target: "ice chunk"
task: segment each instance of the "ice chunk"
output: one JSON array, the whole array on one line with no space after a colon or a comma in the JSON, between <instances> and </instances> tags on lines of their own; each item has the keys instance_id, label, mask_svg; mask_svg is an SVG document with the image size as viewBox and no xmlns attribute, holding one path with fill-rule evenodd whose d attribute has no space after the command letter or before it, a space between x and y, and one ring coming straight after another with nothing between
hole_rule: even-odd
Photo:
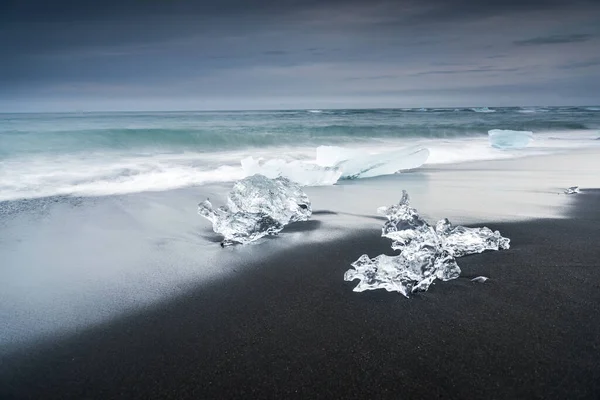
<instances>
[{"instance_id":1,"label":"ice chunk","mask_svg":"<svg viewBox=\"0 0 600 400\"><path fill-rule=\"evenodd\" d=\"M359 284L353 289L357 291L371 290L380 288L399 292L408 297L411 292L427 289L436 278L445 281L458 278L460 274L460 269L456 262L455 257L491 250L509 249L509 239L502 237L498 231L493 232L488 228L468 228L460 226L454 226L446 219L439 221L435 228L431 226L418 214L417 210L411 207L408 194L404 191L399 203L390 207L379 207L378 212L386 216L387 220L382 230L382 236L391 239L393 249L400 250L400 254L393 256L382 255L372 258L365 254L352 264L353 269L348 270L344 276L345 281L360 280Z\"/></svg>"},{"instance_id":2,"label":"ice chunk","mask_svg":"<svg viewBox=\"0 0 600 400\"><path fill-rule=\"evenodd\" d=\"M256 174L260 174L272 179L279 177L285 177L302 186L312 186L333 185L338 181L342 174L338 168L321 166L298 160L288 161L281 159L274 159L266 161L259 159L258 160L251 157L247 157L241 161L242 168L246 176L251 176Z\"/></svg>"},{"instance_id":3,"label":"ice chunk","mask_svg":"<svg viewBox=\"0 0 600 400\"><path fill-rule=\"evenodd\" d=\"M396 291L408 297L411 292L420 291L426 291L435 279L448 280L457 278L460 274L460 270L453 257L446 253L439 254L435 251L423 248L421 252L412 253L407 257L404 253L394 256L380 255L372 259L365 254L352 264L354 268L347 271L344 276L345 281L360 279L359 283L353 290L359 293L366 290L383 289L390 291Z\"/></svg>"},{"instance_id":4,"label":"ice chunk","mask_svg":"<svg viewBox=\"0 0 600 400\"><path fill-rule=\"evenodd\" d=\"M415 169L423 165L427 160L430 153L428 149L420 146L414 146L380 154L367 155L354 158L338 163L337 167L342 169L342 178L350 179L376 177L376 176L389 175L405 170Z\"/></svg>"},{"instance_id":5,"label":"ice chunk","mask_svg":"<svg viewBox=\"0 0 600 400\"><path fill-rule=\"evenodd\" d=\"M425 163L429 155L429 150L419 146L412 147L384 153L365 155L363 151L346 149L333 146L320 146L317 150L316 160L312 162L298 160L288 161L281 159L264 160L247 157L241 161L242 168L246 176L261 174L273 179L277 177L285 177L303 186L311 186L332 185L342 178L348 179L365 178L393 174L400 171L417 168Z\"/></svg>"},{"instance_id":6,"label":"ice chunk","mask_svg":"<svg viewBox=\"0 0 600 400\"><path fill-rule=\"evenodd\" d=\"M227 200L227 205L214 209L209 199L199 204L198 213L212 222L214 231L224 236L223 245L229 245L235 243L248 243L267 235L277 234L289 223L308 220L312 213L310 200L300 187L286 178L280 177L273 180L258 174L243 179L235 184Z\"/></svg>"},{"instance_id":7,"label":"ice chunk","mask_svg":"<svg viewBox=\"0 0 600 400\"><path fill-rule=\"evenodd\" d=\"M329 166L336 167L342 171L342 178L348 179L365 178L393 174L400 171L414 169L423 165L427 160L429 156L429 149L419 146L414 146L377 154L369 154L365 155L364 152L357 150L352 150L331 146L320 146L317 150L317 164L324 166Z\"/></svg>"},{"instance_id":8,"label":"ice chunk","mask_svg":"<svg viewBox=\"0 0 600 400\"><path fill-rule=\"evenodd\" d=\"M566 194L575 194L580 193L580 190L578 186L568 187L564 192Z\"/></svg>"},{"instance_id":9,"label":"ice chunk","mask_svg":"<svg viewBox=\"0 0 600 400\"><path fill-rule=\"evenodd\" d=\"M492 147L500 149L518 149L526 147L533 141L533 132L529 131L520 131L506 130L494 129L488 131L489 140Z\"/></svg>"},{"instance_id":10,"label":"ice chunk","mask_svg":"<svg viewBox=\"0 0 600 400\"><path fill-rule=\"evenodd\" d=\"M439 241L432 227L423 219L419 215L416 209L410 207L410 200L407 192L404 189L402 197L398 204L388 207L379 207L378 213L385 215L387 220L382 229L382 237L387 237L393 241L392 248L396 250L400 250L416 238L423 240L425 239L433 243Z\"/></svg>"},{"instance_id":11,"label":"ice chunk","mask_svg":"<svg viewBox=\"0 0 600 400\"><path fill-rule=\"evenodd\" d=\"M350 149L334 146L319 146L316 150L316 164L321 166L334 167L341 162L346 161L350 159L359 157L364 156L364 152L354 149Z\"/></svg>"},{"instance_id":12,"label":"ice chunk","mask_svg":"<svg viewBox=\"0 0 600 400\"><path fill-rule=\"evenodd\" d=\"M442 242L442 246L450 252L456 257L460 257L471 254L481 253L487 250L494 250L509 249L511 240L502 236L498 230L494 232L487 227L477 228L471 228L460 226L453 226L448 219L442 219L437 224L435 230Z\"/></svg>"},{"instance_id":13,"label":"ice chunk","mask_svg":"<svg viewBox=\"0 0 600 400\"><path fill-rule=\"evenodd\" d=\"M485 283L490 278L483 276L479 276L472 279L471 280L472 282L481 283Z\"/></svg>"}]
</instances>

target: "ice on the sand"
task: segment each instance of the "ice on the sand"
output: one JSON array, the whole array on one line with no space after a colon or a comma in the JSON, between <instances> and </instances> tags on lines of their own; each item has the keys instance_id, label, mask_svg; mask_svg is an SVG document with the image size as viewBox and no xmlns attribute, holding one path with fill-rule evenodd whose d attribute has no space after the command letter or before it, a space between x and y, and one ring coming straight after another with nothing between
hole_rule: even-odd
<instances>
[{"instance_id":1,"label":"ice on the sand","mask_svg":"<svg viewBox=\"0 0 600 400\"><path fill-rule=\"evenodd\" d=\"M365 254L352 264L353 268L347 271L344 276L345 281L360 280L354 291L361 292L366 290L383 289L390 291L396 291L408 297L411 292L420 291L426 291L435 279L448 280L457 278L460 274L460 270L453 257L447 255L443 257L434 251L423 246L420 251L407 257L403 254L395 256L380 255L372 259Z\"/></svg>"},{"instance_id":2,"label":"ice on the sand","mask_svg":"<svg viewBox=\"0 0 600 400\"><path fill-rule=\"evenodd\" d=\"M285 177L303 186L333 185L340 179L348 179L365 178L393 174L405 170L415 169L421 166L426 162L429 155L429 150L420 146L416 146L375 154L367 154L363 151L330 146L319 146L317 150L316 160L311 161L275 159L266 160L247 157L241 161L242 168L246 176L261 174L270 178Z\"/></svg>"},{"instance_id":3,"label":"ice on the sand","mask_svg":"<svg viewBox=\"0 0 600 400\"><path fill-rule=\"evenodd\" d=\"M336 183L343 173L335 167L325 167L310 163L298 160L288 161L281 159L273 159L266 161L262 159L255 159L251 156L241 160L242 169L247 177L256 174L260 174L272 179L282 176L289 179L294 182L303 186L313 186L332 185Z\"/></svg>"},{"instance_id":4,"label":"ice on the sand","mask_svg":"<svg viewBox=\"0 0 600 400\"><path fill-rule=\"evenodd\" d=\"M472 282L481 283L485 283L490 278L483 276L479 276L472 279L471 280Z\"/></svg>"},{"instance_id":5,"label":"ice on the sand","mask_svg":"<svg viewBox=\"0 0 600 400\"><path fill-rule=\"evenodd\" d=\"M333 146L320 146L317 149L316 163L322 166L334 167L342 171L341 178L350 179L374 177L384 175L390 175L398 172L417 168L423 165L427 160L430 154L428 149L420 146L413 146L376 154L366 154L359 150L351 150Z\"/></svg>"},{"instance_id":6,"label":"ice on the sand","mask_svg":"<svg viewBox=\"0 0 600 400\"><path fill-rule=\"evenodd\" d=\"M447 219L443 219L434 227L424 220L410 204L407 192L403 190L403 196L399 203L390 207L379 207L378 212L386 216L387 220L382 229L382 236L392 240L392 248L401 252L395 256L382 255L372 258L365 254L352 264L353 269L348 270L344 276L345 281L360 280L354 291L381 289L399 292L408 297L411 292L426 291L436 278L445 281L458 278L461 272L455 258L470 254L480 253L486 250L509 249L509 239L502 237L498 231L494 232L487 228L468 228L460 226L453 226Z\"/></svg>"},{"instance_id":7,"label":"ice on the sand","mask_svg":"<svg viewBox=\"0 0 600 400\"><path fill-rule=\"evenodd\" d=\"M510 240L502 236L499 231L493 231L487 227L477 228L472 228L460 226L453 226L448 219L441 219L436 226L436 232L440 237L445 248L452 250L452 254L456 257L461 257L465 255L472 254L481 253L487 250L495 250L508 249Z\"/></svg>"},{"instance_id":8,"label":"ice on the sand","mask_svg":"<svg viewBox=\"0 0 600 400\"><path fill-rule=\"evenodd\" d=\"M580 193L580 190L578 186L572 186L574 187L570 187L566 189L565 189L564 193L567 194L575 194Z\"/></svg>"},{"instance_id":9,"label":"ice on the sand","mask_svg":"<svg viewBox=\"0 0 600 400\"><path fill-rule=\"evenodd\" d=\"M235 183L227 199L227 205L214 209L209 199L199 204L198 213L212 222L214 231L224 236L223 245L229 245L235 243L248 243L267 235L277 234L289 223L308 220L312 213L311 203L308 197L298 185L283 177L270 179L262 175L256 174Z\"/></svg>"},{"instance_id":10,"label":"ice on the sand","mask_svg":"<svg viewBox=\"0 0 600 400\"><path fill-rule=\"evenodd\" d=\"M494 129L488 131L489 140L492 147L500 149L520 149L528 146L533 140L533 132L529 131L520 131L508 130Z\"/></svg>"}]
</instances>

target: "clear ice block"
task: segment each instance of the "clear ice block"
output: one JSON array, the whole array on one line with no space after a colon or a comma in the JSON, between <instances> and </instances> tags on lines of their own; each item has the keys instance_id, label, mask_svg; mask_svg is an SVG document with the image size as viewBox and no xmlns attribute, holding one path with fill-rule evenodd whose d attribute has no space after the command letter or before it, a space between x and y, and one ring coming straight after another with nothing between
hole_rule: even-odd
<instances>
[{"instance_id":1,"label":"clear ice block","mask_svg":"<svg viewBox=\"0 0 600 400\"><path fill-rule=\"evenodd\" d=\"M365 254L352 264L353 269L348 270L344 276L345 281L360 280L354 291L358 292L377 289L385 289L389 291L396 291L408 297L410 293L417 291L426 291L436 278L445 281L458 278L461 272L455 258L469 254L479 253L488 250L509 249L509 239L502 237L498 231L494 232L487 228L470 228L459 226L454 226L446 219L439 221L435 228L427 223L410 204L408 193L404 191L399 204L388 207L379 207L378 212L386 216L387 220L382 230L382 236L392 240L392 248L401 252L395 256L382 255L372 258Z\"/></svg>"},{"instance_id":2,"label":"clear ice block","mask_svg":"<svg viewBox=\"0 0 600 400\"><path fill-rule=\"evenodd\" d=\"M236 182L227 199L227 205L214 209L209 199L199 204L198 213L212 222L214 231L224 236L223 245L229 245L235 243L246 243L254 241L264 236L277 234L288 224L295 222L308 220L312 213L311 203L308 197L298 185L283 177L272 179L257 174Z\"/></svg>"}]
</instances>

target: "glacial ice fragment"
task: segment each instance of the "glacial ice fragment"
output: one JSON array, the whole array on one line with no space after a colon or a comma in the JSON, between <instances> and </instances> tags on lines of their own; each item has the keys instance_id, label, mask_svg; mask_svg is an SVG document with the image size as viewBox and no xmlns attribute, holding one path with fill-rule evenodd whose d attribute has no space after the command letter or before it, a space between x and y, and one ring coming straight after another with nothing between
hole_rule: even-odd
<instances>
[{"instance_id":1,"label":"glacial ice fragment","mask_svg":"<svg viewBox=\"0 0 600 400\"><path fill-rule=\"evenodd\" d=\"M257 174L265 175L269 178L285 177L303 186L310 186L333 185L340 179L352 179L374 177L384 175L390 175L404 170L408 170L420 167L428 160L429 150L420 146L415 146L377 154L365 154L364 151L331 146L321 146L317 148L316 160L312 161L274 159L266 160L249 157L241 160L242 168L246 176Z\"/></svg>"},{"instance_id":2,"label":"glacial ice fragment","mask_svg":"<svg viewBox=\"0 0 600 400\"><path fill-rule=\"evenodd\" d=\"M481 283L485 283L490 278L483 276L479 276L472 279L471 280L472 282Z\"/></svg>"},{"instance_id":3,"label":"glacial ice fragment","mask_svg":"<svg viewBox=\"0 0 600 400\"><path fill-rule=\"evenodd\" d=\"M387 237L393 241L392 246L393 250L400 250L414 239L417 238L422 241L427 240L433 245L438 244L438 239L433 229L425 220L421 218L416 209L410 207L410 200L407 192L404 189L402 197L398 204L387 207L379 207L377 212L386 216L387 220L382 229L382 237Z\"/></svg>"},{"instance_id":4,"label":"glacial ice fragment","mask_svg":"<svg viewBox=\"0 0 600 400\"><path fill-rule=\"evenodd\" d=\"M411 292L426 291L436 278L443 280L456 279L460 274L460 270L453 257L446 256L438 257L434 251L426 250L419 253L412 254L408 257L403 254L394 256L380 255L372 259L365 254L361 256L358 260L351 264L354 268L347 271L344 276L344 280L349 281L360 279L359 283L353 290L359 293L366 290L383 289L390 291L396 291L408 297Z\"/></svg>"},{"instance_id":5,"label":"glacial ice fragment","mask_svg":"<svg viewBox=\"0 0 600 400\"><path fill-rule=\"evenodd\" d=\"M570 187L566 189L565 189L564 193L567 194L575 194L580 193L580 190L578 186L572 186L574 187Z\"/></svg>"},{"instance_id":6,"label":"glacial ice fragment","mask_svg":"<svg viewBox=\"0 0 600 400\"><path fill-rule=\"evenodd\" d=\"M255 159L251 156L241 160L242 168L246 176L251 176L256 174L260 174L272 179L282 176L291 180L291 181L303 186L313 186L332 185L336 183L343 173L335 167L326 167L298 160L288 161L281 159L272 159L266 161L262 159Z\"/></svg>"},{"instance_id":7,"label":"glacial ice fragment","mask_svg":"<svg viewBox=\"0 0 600 400\"><path fill-rule=\"evenodd\" d=\"M460 257L471 254L481 253L487 250L494 250L509 249L511 240L502 236L498 230L494 232L487 227L477 228L471 228L460 226L453 226L447 218L438 221L435 230L442 242L442 246L449 251L456 257Z\"/></svg>"},{"instance_id":8,"label":"glacial ice fragment","mask_svg":"<svg viewBox=\"0 0 600 400\"><path fill-rule=\"evenodd\" d=\"M223 245L229 245L235 243L248 243L267 235L274 235L281 231L285 225L295 222L308 220L312 213L310 200L300 187L286 178L280 177L272 179L257 174L236 182L227 199L227 205L214 209L209 199L199 204L198 213L212 222L214 231L224 236Z\"/></svg>"},{"instance_id":9,"label":"glacial ice fragment","mask_svg":"<svg viewBox=\"0 0 600 400\"><path fill-rule=\"evenodd\" d=\"M355 287L354 291L372 290L381 288L390 291L396 291L408 297L411 292L426 291L436 278L445 281L458 278L461 271L454 258L470 254L478 253L488 250L509 249L509 239L502 237L498 231L493 232L488 228L468 228L460 226L454 226L446 219L439 221L435 228L427 223L410 204L408 193L404 191L399 204L388 207L379 207L378 212L386 216L387 220L382 229L382 237L392 239L392 248L401 252L395 256L382 255L372 258L365 254L352 264L353 269L348 270L344 276L345 281L360 280L359 284Z\"/></svg>"},{"instance_id":10,"label":"glacial ice fragment","mask_svg":"<svg viewBox=\"0 0 600 400\"><path fill-rule=\"evenodd\" d=\"M428 149L420 146L414 146L377 154L365 154L358 150L351 150L333 146L320 146L317 150L317 164L324 166L335 167L342 171L341 178L350 179L375 177L385 175L390 175L400 171L414 169L423 165L427 160L430 153Z\"/></svg>"},{"instance_id":11,"label":"glacial ice fragment","mask_svg":"<svg viewBox=\"0 0 600 400\"><path fill-rule=\"evenodd\" d=\"M498 149L519 149L527 147L533 140L533 132L529 131L520 131L508 130L494 129L488 131L488 134L491 146Z\"/></svg>"}]
</instances>

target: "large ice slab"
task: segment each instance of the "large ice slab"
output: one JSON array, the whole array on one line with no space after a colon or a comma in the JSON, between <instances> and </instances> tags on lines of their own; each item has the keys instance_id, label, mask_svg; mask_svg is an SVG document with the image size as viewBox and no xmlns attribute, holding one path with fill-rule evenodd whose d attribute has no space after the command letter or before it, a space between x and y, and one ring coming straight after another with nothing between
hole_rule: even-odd
<instances>
[{"instance_id":1,"label":"large ice slab","mask_svg":"<svg viewBox=\"0 0 600 400\"><path fill-rule=\"evenodd\" d=\"M360 156L339 162L336 167L342 169L342 178L350 179L365 178L394 174L398 172L417 168L425 164L430 154L429 150L420 146L412 146L414 147L404 148L386 153Z\"/></svg>"},{"instance_id":2,"label":"large ice slab","mask_svg":"<svg viewBox=\"0 0 600 400\"><path fill-rule=\"evenodd\" d=\"M395 256L382 255L372 258L365 254L352 264L353 269L348 270L344 276L345 281L360 280L359 284L353 290L360 292L365 290L384 289L391 291L396 291L408 297L410 293L417 291L426 291L436 278L445 281L458 278L461 272L455 258L469 254L480 253L486 250L509 249L509 239L502 237L498 231L493 232L488 228L469 228L461 226L454 226L446 219L440 220L434 228L418 214L417 209L411 208L408 193L405 190L399 204L388 207L379 207L378 212L386 216L387 220L382 229L382 236L392 240L392 248L401 252Z\"/></svg>"},{"instance_id":3,"label":"large ice slab","mask_svg":"<svg viewBox=\"0 0 600 400\"><path fill-rule=\"evenodd\" d=\"M266 160L249 157L241 160L242 168L246 176L261 174L273 179L279 177L285 177L303 186L310 186L333 185L340 179L349 179L366 178L392 174L402 171L418 168L426 162L429 156L429 149L420 146L416 146L375 154L365 154L362 150L349 149L333 146L319 146L317 150L316 160L312 161L275 159Z\"/></svg>"},{"instance_id":4,"label":"large ice slab","mask_svg":"<svg viewBox=\"0 0 600 400\"><path fill-rule=\"evenodd\" d=\"M256 174L260 174L272 179L279 177L285 177L302 186L316 186L333 185L338 181L342 174L341 170L334 167L320 166L313 163L298 160L288 161L281 159L273 159L269 160L255 159L251 156L241 160L242 168L246 176L251 176Z\"/></svg>"},{"instance_id":5,"label":"large ice slab","mask_svg":"<svg viewBox=\"0 0 600 400\"><path fill-rule=\"evenodd\" d=\"M494 129L488 131L489 140L492 147L500 149L518 149L526 147L533 141L533 132L529 131L520 131L508 130Z\"/></svg>"},{"instance_id":6,"label":"large ice slab","mask_svg":"<svg viewBox=\"0 0 600 400\"><path fill-rule=\"evenodd\" d=\"M235 183L227 199L227 205L214 209L209 199L199 204L198 213L212 222L214 231L224 236L223 245L229 245L235 243L248 243L267 235L277 234L289 223L308 220L312 213L311 203L308 197L298 185L283 177L272 179L256 174Z\"/></svg>"}]
</instances>

